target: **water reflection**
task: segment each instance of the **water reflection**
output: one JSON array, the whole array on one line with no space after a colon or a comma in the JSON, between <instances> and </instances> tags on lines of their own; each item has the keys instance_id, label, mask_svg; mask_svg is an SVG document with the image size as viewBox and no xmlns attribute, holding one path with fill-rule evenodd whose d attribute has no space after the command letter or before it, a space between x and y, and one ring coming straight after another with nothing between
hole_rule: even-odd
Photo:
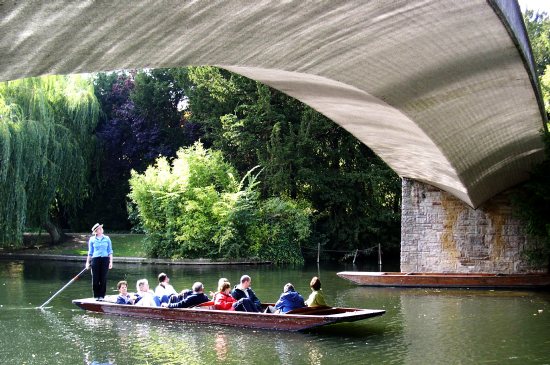
<instances>
[{"instance_id":1,"label":"water reflection","mask_svg":"<svg viewBox=\"0 0 550 365\"><path fill-rule=\"evenodd\" d=\"M185 324L185 323L135 319L123 317L111 317L95 314L73 314L68 323L63 323L66 312L50 312L43 315L52 327L58 328L65 341L84 354L84 364L124 364L128 363L167 364L201 364L208 363L225 364L229 363L250 364L266 363L273 364L323 364L327 350L334 347L329 343L324 347L318 343L323 339L316 334L286 333L216 326ZM71 329L80 329L78 332Z\"/></svg>"},{"instance_id":2,"label":"water reflection","mask_svg":"<svg viewBox=\"0 0 550 365\"><path fill-rule=\"evenodd\" d=\"M117 364L115 363L110 361L108 362L103 362L91 361L91 362L87 359L85 357L85 364L92 365L104 365Z\"/></svg>"},{"instance_id":3,"label":"water reflection","mask_svg":"<svg viewBox=\"0 0 550 365\"><path fill-rule=\"evenodd\" d=\"M521 347L525 339L518 336L521 332L531 332L531 341L540 342L541 345L550 339L548 332L543 330L540 322L533 321L528 309L535 299L540 305L547 306L535 293L527 292L495 291L440 290L408 293L402 292L400 299L404 323L404 336L408 344L406 362L413 363L421 360L438 364L442 361L456 363L465 358L479 358L489 362L500 363L522 355ZM533 333L540 333L542 337L532 337ZM418 336L418 328L422 328L422 336Z\"/></svg>"},{"instance_id":4,"label":"water reflection","mask_svg":"<svg viewBox=\"0 0 550 365\"><path fill-rule=\"evenodd\" d=\"M369 288L356 287L340 292L340 301L352 304L368 303L369 307L383 307L387 311L383 336L390 337L395 349L394 354L399 362L410 364L441 363L462 363L466 358L470 363L485 362L500 363L522 358L535 363L548 360L547 347L550 343L550 335L546 327L550 322L546 314L550 309L548 293L543 293L524 291L503 291L452 289L425 289ZM531 349L529 353L524 352L526 346Z\"/></svg>"},{"instance_id":5,"label":"water reflection","mask_svg":"<svg viewBox=\"0 0 550 365\"><path fill-rule=\"evenodd\" d=\"M81 269L81 265L60 263L0 262L0 339L0 358L2 363L27 364L224 364L333 364L345 361L349 363L395 364L517 362L524 364L546 362L550 340L550 296L544 293L378 288L357 287L337 277L335 273L343 268L311 267L217 267L213 268L132 266L119 265L110 273L111 289L119 279L136 280L141 277L153 279L161 269L172 278L171 283L178 289L189 286L198 279L213 287L222 275L235 282L244 273L251 274L256 292L265 302L277 298L284 282L292 281L302 293L309 293L308 283L312 276L321 275L327 302L337 306L386 309L385 316L355 323L338 325L308 333L291 333L129 318L87 313L70 304L70 299L89 296L91 292L89 276L74 283L51 302L52 308L44 311L34 309L60 288Z\"/></svg>"},{"instance_id":6,"label":"water reflection","mask_svg":"<svg viewBox=\"0 0 550 365\"><path fill-rule=\"evenodd\" d=\"M223 361L227 360L228 346L228 340L226 335L222 333L218 332L217 334L216 332L215 342L215 346L214 346L218 360L223 362Z\"/></svg>"}]
</instances>

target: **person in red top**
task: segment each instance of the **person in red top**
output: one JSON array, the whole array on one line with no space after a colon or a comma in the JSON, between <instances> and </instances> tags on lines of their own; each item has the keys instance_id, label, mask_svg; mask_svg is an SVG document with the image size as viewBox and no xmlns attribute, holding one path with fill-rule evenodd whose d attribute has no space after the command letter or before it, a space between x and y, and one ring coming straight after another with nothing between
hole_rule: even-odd
<instances>
[{"instance_id":1,"label":"person in red top","mask_svg":"<svg viewBox=\"0 0 550 365\"><path fill-rule=\"evenodd\" d=\"M218 310L235 310L233 305L236 301L230 294L231 284L227 281L222 283L218 289L218 291L215 295L214 300L214 308Z\"/></svg>"}]
</instances>

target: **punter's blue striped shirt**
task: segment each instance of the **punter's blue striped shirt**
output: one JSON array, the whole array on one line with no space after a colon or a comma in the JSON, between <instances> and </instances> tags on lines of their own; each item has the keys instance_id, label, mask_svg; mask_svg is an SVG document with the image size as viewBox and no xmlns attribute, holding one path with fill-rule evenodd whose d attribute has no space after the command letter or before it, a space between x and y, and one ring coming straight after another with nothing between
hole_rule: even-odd
<instances>
[{"instance_id":1,"label":"punter's blue striped shirt","mask_svg":"<svg viewBox=\"0 0 550 365\"><path fill-rule=\"evenodd\" d=\"M110 238L103 234L100 238L96 236L90 237L89 242L89 248L88 255L92 257L92 258L97 257L107 257L112 254L113 254L112 245Z\"/></svg>"}]
</instances>

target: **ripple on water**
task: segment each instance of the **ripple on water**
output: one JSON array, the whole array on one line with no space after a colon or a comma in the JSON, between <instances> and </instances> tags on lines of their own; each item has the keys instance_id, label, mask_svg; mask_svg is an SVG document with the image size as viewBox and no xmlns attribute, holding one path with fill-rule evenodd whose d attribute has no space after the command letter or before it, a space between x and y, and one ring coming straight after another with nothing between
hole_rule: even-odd
<instances>
[{"instance_id":1,"label":"ripple on water","mask_svg":"<svg viewBox=\"0 0 550 365\"><path fill-rule=\"evenodd\" d=\"M76 265L31 263L19 263L8 268L0 261L0 282L10 285L0 285L0 358L2 363L25 364L83 364L102 363L131 364L338 364L343 362L353 364L382 364L503 363L539 364L547 362L550 343L550 296L544 293L520 292L378 288L363 288L352 285L336 276L336 269L290 267L245 268L253 279L253 285L260 298L277 299L284 282L292 281L303 295L308 294L308 280L314 275L320 275L328 302L340 306L386 309L384 316L349 324L337 325L309 333L291 333L129 318L87 313L75 307L69 300L90 295L89 277L74 283L50 303L51 308L44 311L35 309L66 283L80 269ZM212 270L171 267L163 267L177 289L187 287L200 278L207 286L214 285L221 275L235 282L242 274L243 268L216 268ZM118 267L109 273L113 283L120 277L133 282L141 277L156 278L158 268L150 266L127 266Z\"/></svg>"}]
</instances>

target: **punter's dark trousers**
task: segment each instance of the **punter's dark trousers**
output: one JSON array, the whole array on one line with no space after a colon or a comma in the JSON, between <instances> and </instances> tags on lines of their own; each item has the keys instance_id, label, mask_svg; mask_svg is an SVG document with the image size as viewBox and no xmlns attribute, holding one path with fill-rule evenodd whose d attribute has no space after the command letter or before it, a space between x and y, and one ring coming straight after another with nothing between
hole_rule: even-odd
<instances>
[{"instance_id":1,"label":"punter's dark trousers","mask_svg":"<svg viewBox=\"0 0 550 365\"><path fill-rule=\"evenodd\" d=\"M105 297L107 285L107 276L110 257L96 257L92 259L91 263L92 275L92 282L94 297L96 298L101 297Z\"/></svg>"}]
</instances>

